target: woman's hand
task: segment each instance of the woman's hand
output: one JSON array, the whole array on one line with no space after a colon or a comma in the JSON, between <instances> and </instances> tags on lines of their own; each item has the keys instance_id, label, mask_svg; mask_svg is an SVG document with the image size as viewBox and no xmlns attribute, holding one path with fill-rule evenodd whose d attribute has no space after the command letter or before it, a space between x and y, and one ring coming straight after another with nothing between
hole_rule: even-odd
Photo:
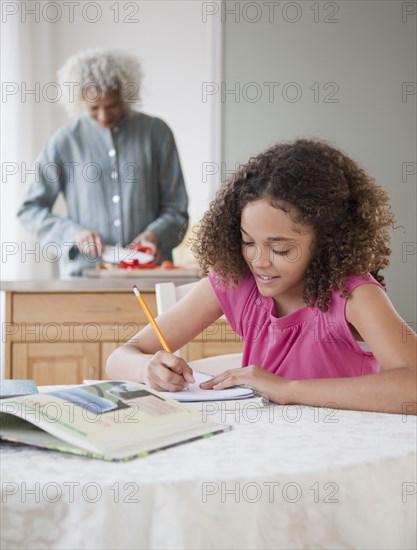
<instances>
[{"instance_id":1,"label":"woman's hand","mask_svg":"<svg viewBox=\"0 0 417 550\"><path fill-rule=\"evenodd\" d=\"M184 390L190 383L194 383L193 371L183 359L165 351L158 351L145 367L145 375L144 382L152 388L158 391L170 391L172 392Z\"/></svg>"},{"instance_id":2,"label":"woman's hand","mask_svg":"<svg viewBox=\"0 0 417 550\"><path fill-rule=\"evenodd\" d=\"M141 232L132 242L129 246L140 245L144 246L149 248L151 252L150 252L154 257L153 261L159 265L161 256L159 248L159 240L157 235L152 231L148 231Z\"/></svg>"},{"instance_id":3,"label":"woman's hand","mask_svg":"<svg viewBox=\"0 0 417 550\"><path fill-rule=\"evenodd\" d=\"M210 389L219 390L231 387L237 385L243 385L248 386L267 396L272 401L278 402L285 405L287 399L286 396L288 385L290 381L276 375L265 370L260 367L251 364L250 366L228 370L218 375L214 378L200 385L201 389Z\"/></svg>"},{"instance_id":4,"label":"woman's hand","mask_svg":"<svg viewBox=\"0 0 417 550\"><path fill-rule=\"evenodd\" d=\"M74 238L79 251L81 253L86 256L92 257L96 257L101 256L104 250L104 244L102 236L98 233L86 228L80 230L75 236Z\"/></svg>"}]
</instances>

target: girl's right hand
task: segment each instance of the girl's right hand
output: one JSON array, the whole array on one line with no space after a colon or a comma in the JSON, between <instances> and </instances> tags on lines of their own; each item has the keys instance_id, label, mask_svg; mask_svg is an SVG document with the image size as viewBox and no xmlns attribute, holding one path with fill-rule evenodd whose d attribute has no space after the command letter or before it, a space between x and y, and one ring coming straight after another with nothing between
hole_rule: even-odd
<instances>
[{"instance_id":1,"label":"girl's right hand","mask_svg":"<svg viewBox=\"0 0 417 550\"><path fill-rule=\"evenodd\" d=\"M183 359L165 351L158 351L145 367L145 373L144 382L152 388L158 391L170 391L172 392L184 390L190 383L194 383L193 371Z\"/></svg>"}]
</instances>

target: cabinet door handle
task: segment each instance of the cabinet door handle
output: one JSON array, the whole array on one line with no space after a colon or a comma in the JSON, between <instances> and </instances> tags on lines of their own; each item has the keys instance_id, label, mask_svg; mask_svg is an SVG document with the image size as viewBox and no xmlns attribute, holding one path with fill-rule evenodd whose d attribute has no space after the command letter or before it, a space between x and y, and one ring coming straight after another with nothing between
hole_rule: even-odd
<instances>
[{"instance_id":1,"label":"cabinet door handle","mask_svg":"<svg viewBox=\"0 0 417 550\"><path fill-rule=\"evenodd\" d=\"M119 307L111 306L83 306L82 308L81 306L81 311L86 312L115 312L119 310L120 309Z\"/></svg>"}]
</instances>

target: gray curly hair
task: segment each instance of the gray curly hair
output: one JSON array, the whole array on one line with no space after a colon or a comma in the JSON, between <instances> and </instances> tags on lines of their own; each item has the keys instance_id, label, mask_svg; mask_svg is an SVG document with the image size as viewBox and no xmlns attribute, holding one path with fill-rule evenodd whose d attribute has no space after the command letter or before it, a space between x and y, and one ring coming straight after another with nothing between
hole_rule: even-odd
<instances>
[{"instance_id":1,"label":"gray curly hair","mask_svg":"<svg viewBox=\"0 0 417 550\"><path fill-rule=\"evenodd\" d=\"M127 111L132 105L140 100L139 91L142 75L140 64L136 57L124 52L100 48L96 48L82 51L70 57L57 73L59 84L62 92L61 102L71 116L82 114L86 102L102 97L111 90L117 92ZM94 89L93 94L86 90Z\"/></svg>"}]
</instances>

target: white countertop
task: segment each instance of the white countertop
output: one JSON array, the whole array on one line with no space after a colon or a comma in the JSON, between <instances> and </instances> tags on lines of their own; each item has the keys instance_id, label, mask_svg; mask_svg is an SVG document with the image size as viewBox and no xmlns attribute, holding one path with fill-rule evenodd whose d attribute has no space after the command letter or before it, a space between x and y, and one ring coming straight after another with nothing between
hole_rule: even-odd
<instances>
[{"instance_id":1,"label":"white countertop","mask_svg":"<svg viewBox=\"0 0 417 550\"><path fill-rule=\"evenodd\" d=\"M137 284L141 291L154 291L155 283L168 282L174 282L175 286L190 283L199 280L194 270L190 270L189 274L184 270L173 270L161 275L161 270L154 270L160 273L145 273L139 272L136 279L134 276L113 278L74 277L65 279L2 281L0 285L0 290L6 292L36 293L41 292L118 292L131 292L132 284Z\"/></svg>"}]
</instances>

